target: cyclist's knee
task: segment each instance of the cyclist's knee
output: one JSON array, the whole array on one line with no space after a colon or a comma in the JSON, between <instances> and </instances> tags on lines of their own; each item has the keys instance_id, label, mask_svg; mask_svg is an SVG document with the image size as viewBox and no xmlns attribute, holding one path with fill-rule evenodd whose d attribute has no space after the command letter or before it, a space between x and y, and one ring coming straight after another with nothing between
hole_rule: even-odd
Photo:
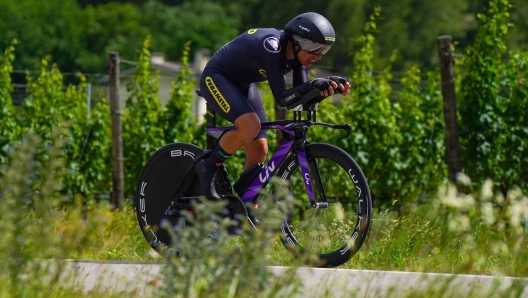
<instances>
[{"instance_id":1,"label":"cyclist's knee","mask_svg":"<svg viewBox=\"0 0 528 298\"><path fill-rule=\"evenodd\" d=\"M235 126L238 131L239 138L246 144L250 142L257 136L261 129L261 125L260 121L258 117L255 113L248 113L241 116L235 120Z\"/></svg>"}]
</instances>

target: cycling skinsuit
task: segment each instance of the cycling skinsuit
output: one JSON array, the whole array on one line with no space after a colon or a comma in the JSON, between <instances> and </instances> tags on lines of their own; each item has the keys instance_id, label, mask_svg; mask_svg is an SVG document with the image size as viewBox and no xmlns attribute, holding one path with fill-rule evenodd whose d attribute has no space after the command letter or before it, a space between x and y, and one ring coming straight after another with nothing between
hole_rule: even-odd
<instances>
[{"instance_id":1,"label":"cycling skinsuit","mask_svg":"<svg viewBox=\"0 0 528 298\"><path fill-rule=\"evenodd\" d=\"M259 82L268 81L275 100L283 99L283 102L297 98L309 91L309 84L307 74L307 68L296 60L286 61L287 40L282 30L267 28L259 29L252 29L242 34L218 50L207 64L201 76L200 83L200 88L204 97L210 106L222 117L233 123L240 116L246 113L255 112L263 123L267 121L263 105L255 83ZM287 90L284 75L293 70L293 88ZM261 131L256 138L263 138L267 137L267 131Z\"/></svg>"}]
</instances>

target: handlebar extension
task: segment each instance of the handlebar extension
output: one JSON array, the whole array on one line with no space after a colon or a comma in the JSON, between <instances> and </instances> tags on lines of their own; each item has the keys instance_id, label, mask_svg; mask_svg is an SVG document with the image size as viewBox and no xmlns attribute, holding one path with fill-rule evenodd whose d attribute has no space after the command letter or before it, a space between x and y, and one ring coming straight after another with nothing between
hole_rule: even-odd
<instances>
[{"instance_id":1,"label":"handlebar extension","mask_svg":"<svg viewBox=\"0 0 528 298\"><path fill-rule=\"evenodd\" d=\"M313 88L305 94L303 96L301 99L285 107L289 110L290 110L295 108L301 110L316 110L317 108L312 106L319 103L323 100L329 97L330 97L330 95L326 97L320 95L320 90ZM337 94L342 94L342 90L338 88L334 90L334 95Z\"/></svg>"}]
</instances>

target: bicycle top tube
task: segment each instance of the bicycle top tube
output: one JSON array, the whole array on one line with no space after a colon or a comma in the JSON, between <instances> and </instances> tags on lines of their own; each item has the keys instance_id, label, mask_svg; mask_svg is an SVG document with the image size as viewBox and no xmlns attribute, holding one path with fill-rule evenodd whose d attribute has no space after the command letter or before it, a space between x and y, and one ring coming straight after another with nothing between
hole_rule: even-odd
<instances>
[{"instance_id":1,"label":"bicycle top tube","mask_svg":"<svg viewBox=\"0 0 528 298\"><path fill-rule=\"evenodd\" d=\"M299 123L298 121L290 120L278 120L280 121L262 122L261 125L261 130L268 130L272 129L281 130L291 135L295 135L294 134L291 129L287 129L286 126L293 123ZM226 132L235 129L235 126L214 126L212 127L207 127L206 130L208 132ZM311 121L307 120L303 120L305 121L300 121L301 123L305 123L308 125L312 125Z\"/></svg>"},{"instance_id":2,"label":"bicycle top tube","mask_svg":"<svg viewBox=\"0 0 528 298\"><path fill-rule=\"evenodd\" d=\"M261 123L261 130L280 130L285 133L291 136L295 136L295 131L299 129L299 124L300 126L309 127L315 125L319 126L323 126L335 129L340 129L345 131L346 135L337 140L340 140L349 136L351 131L351 125L347 124L332 124L321 122L316 122L309 120L280 120L276 121L266 122ZM235 129L235 126L223 126L219 127L215 126L206 127L206 131L208 135L215 139L219 139L223 133Z\"/></svg>"}]
</instances>

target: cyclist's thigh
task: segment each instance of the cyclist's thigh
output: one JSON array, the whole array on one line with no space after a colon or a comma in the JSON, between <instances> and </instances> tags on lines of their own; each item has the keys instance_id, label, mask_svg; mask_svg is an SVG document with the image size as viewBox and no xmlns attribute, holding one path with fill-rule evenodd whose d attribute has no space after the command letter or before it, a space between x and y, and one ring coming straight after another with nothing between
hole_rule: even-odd
<instances>
[{"instance_id":1,"label":"cyclist's thigh","mask_svg":"<svg viewBox=\"0 0 528 298\"><path fill-rule=\"evenodd\" d=\"M259 118L261 123L267 121L267 119L264 107L259 93L257 88L255 84L251 84L249 88L246 91L246 98L256 114L257 114ZM263 130L258 133L258 135L254 139L267 138L268 131L267 130Z\"/></svg>"},{"instance_id":2,"label":"cyclist's thigh","mask_svg":"<svg viewBox=\"0 0 528 298\"><path fill-rule=\"evenodd\" d=\"M200 86L203 96L210 106L221 117L233 123L240 116L247 113L255 112L253 108L250 104L242 90L241 90L227 77L211 68L206 67L203 72L200 81Z\"/></svg>"}]
</instances>

